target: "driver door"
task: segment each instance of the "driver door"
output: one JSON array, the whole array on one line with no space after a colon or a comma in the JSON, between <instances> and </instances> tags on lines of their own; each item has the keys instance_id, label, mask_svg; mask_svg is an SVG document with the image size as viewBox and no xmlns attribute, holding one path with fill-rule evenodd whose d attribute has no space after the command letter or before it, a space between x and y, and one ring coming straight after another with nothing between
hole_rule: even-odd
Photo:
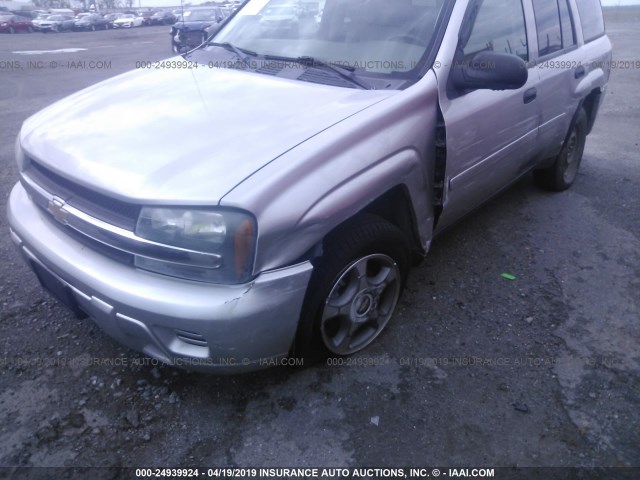
<instances>
[{"instance_id":1,"label":"driver door","mask_svg":"<svg viewBox=\"0 0 640 480\"><path fill-rule=\"evenodd\" d=\"M446 132L446 168L443 197L443 211L438 223L438 230L444 229L491 197L514 180L531 165L537 150L536 142L538 133L540 109L537 93L538 80L537 71L527 65L529 78L524 86L516 90L489 90L485 89L461 92L453 89L448 78L439 78L440 104ZM472 0L469 4L466 23L473 24L466 45L458 45L467 60L483 50L515 55L529 62L529 45L524 7L520 0L486 0L479 2ZM469 13L478 3L480 6L474 21Z\"/></svg>"}]
</instances>

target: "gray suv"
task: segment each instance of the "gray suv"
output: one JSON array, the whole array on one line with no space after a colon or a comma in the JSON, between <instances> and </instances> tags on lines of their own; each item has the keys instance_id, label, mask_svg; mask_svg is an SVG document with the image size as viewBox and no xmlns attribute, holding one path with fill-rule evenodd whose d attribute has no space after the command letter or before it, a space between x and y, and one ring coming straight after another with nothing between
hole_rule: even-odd
<instances>
[{"instance_id":1,"label":"gray suv","mask_svg":"<svg viewBox=\"0 0 640 480\"><path fill-rule=\"evenodd\" d=\"M164 63L166 68L129 72L74 94L26 120L14 145L21 179L12 192L7 206L13 240L43 285L79 316L89 316L118 341L161 361L185 368L223 372L259 369L293 357L354 354L373 342L391 321L412 263L427 254L434 236L530 171L542 188L561 192L573 183L608 82L611 51L599 0L326 0L319 16L300 16L295 31L285 25L264 30L264 17L269 8L284 4L277 0L248 0L205 45Z\"/></svg>"}]
</instances>

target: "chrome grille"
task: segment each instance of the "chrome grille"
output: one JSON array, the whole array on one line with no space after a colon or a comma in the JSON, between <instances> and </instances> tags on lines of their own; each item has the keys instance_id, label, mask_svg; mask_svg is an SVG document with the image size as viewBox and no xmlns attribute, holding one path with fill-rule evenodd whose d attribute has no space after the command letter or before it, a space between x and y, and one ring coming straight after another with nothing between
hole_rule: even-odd
<instances>
[{"instance_id":1,"label":"chrome grille","mask_svg":"<svg viewBox=\"0 0 640 480\"><path fill-rule=\"evenodd\" d=\"M68 204L96 218L113 225L133 231L135 227L140 210L140 206L118 200L90 190L63 177L48 169L30 158L29 168L24 172L40 186L53 195L62 199Z\"/></svg>"}]
</instances>

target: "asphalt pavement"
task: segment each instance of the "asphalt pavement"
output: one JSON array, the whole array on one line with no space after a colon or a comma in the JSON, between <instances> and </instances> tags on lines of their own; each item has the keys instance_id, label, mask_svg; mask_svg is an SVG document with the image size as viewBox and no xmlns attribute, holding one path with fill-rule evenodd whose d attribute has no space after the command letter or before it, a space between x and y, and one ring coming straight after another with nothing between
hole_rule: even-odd
<instances>
[{"instance_id":1,"label":"asphalt pavement","mask_svg":"<svg viewBox=\"0 0 640 480\"><path fill-rule=\"evenodd\" d=\"M640 218L639 214L640 70L638 16L608 14L608 28L620 66L614 68L607 97L587 146L581 171L573 189L557 195L538 190L529 176L437 239L425 263L414 269L397 314L381 338L359 356L302 367L283 367L235 377L217 377L172 369L119 346L89 320L77 320L42 290L10 241L6 216L0 215L0 466L92 466L385 467L640 466ZM121 31L0 36L0 200L3 206L18 175L13 156L14 140L23 121L36 111L84 87L153 61L171 57L169 27L147 27Z\"/></svg>"}]
</instances>

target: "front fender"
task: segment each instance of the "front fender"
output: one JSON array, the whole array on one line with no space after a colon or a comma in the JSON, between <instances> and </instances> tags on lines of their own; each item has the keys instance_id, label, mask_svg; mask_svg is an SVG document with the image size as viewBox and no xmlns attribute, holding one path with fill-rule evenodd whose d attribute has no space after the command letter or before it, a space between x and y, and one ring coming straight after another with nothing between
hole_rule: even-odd
<instances>
[{"instance_id":1,"label":"front fender","mask_svg":"<svg viewBox=\"0 0 640 480\"><path fill-rule=\"evenodd\" d=\"M396 186L403 186L409 194L421 243L426 248L431 239L434 218L432 187L435 152L435 130L437 119L437 89L435 77L431 71L419 82L381 101L321 132L294 148L248 178L225 196L220 204L245 209L257 215L259 233L254 273L281 267L295 262L323 239L325 235Z\"/></svg>"}]
</instances>

